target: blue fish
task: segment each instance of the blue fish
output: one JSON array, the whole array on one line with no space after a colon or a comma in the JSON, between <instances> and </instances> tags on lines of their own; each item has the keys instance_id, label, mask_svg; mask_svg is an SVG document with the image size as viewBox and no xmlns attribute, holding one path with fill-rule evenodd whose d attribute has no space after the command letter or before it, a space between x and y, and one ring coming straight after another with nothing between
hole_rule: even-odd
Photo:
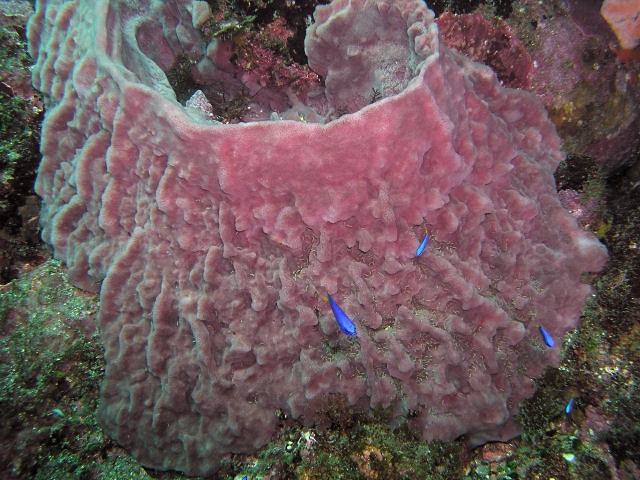
<instances>
[{"instance_id":1,"label":"blue fish","mask_svg":"<svg viewBox=\"0 0 640 480\"><path fill-rule=\"evenodd\" d=\"M573 406L574 402L574 398L570 398L565 408L565 412L567 415L571 413Z\"/></svg>"},{"instance_id":2,"label":"blue fish","mask_svg":"<svg viewBox=\"0 0 640 480\"><path fill-rule=\"evenodd\" d=\"M352 336L356 335L356 326L341 308L337 304L330 295L327 294L328 299L337 322L340 328L347 336Z\"/></svg>"},{"instance_id":3,"label":"blue fish","mask_svg":"<svg viewBox=\"0 0 640 480\"><path fill-rule=\"evenodd\" d=\"M427 234L425 234L425 236L421 243L417 249L416 252L416 256L421 256L424 251L427 245L429 239L429 235Z\"/></svg>"},{"instance_id":4,"label":"blue fish","mask_svg":"<svg viewBox=\"0 0 640 480\"><path fill-rule=\"evenodd\" d=\"M538 326L541 333L545 343L549 348L553 348L555 346L555 342L553 338L550 333L545 330L542 326Z\"/></svg>"}]
</instances>

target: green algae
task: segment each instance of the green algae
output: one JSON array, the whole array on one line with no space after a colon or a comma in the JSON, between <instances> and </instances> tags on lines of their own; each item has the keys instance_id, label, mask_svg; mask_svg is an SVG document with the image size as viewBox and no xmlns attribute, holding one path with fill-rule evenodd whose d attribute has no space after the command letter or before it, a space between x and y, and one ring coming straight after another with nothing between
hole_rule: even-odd
<instances>
[{"instance_id":1,"label":"green algae","mask_svg":"<svg viewBox=\"0 0 640 480\"><path fill-rule=\"evenodd\" d=\"M361 418L351 428L341 429L337 425L325 430L295 426L286 428L278 438L265 447L254 457L234 462L223 462L223 470L229 478L234 478L232 473L237 472L236 477L246 475L251 479L280 478L356 480L366 478L380 478L408 479L427 478L437 480L461 478L462 474L461 454L463 445L459 442L421 441L412 436L406 428L392 429L384 422Z\"/></svg>"},{"instance_id":2,"label":"green algae","mask_svg":"<svg viewBox=\"0 0 640 480\"><path fill-rule=\"evenodd\" d=\"M0 408L8 419L0 428L4 450L11 453L3 457L3 466L16 474L39 478L41 468L47 478L58 478L51 473L51 469L76 475L81 464L70 465L68 457L63 463L69 468L62 468L54 452L63 452L75 439L67 437L70 432L81 429L87 436L82 448L87 451L91 449L90 439L96 426L94 415L97 404L97 387L103 375L102 349L96 335L92 317L97 310L97 298L80 292L70 285L58 262L49 260L44 265L3 287L0 296L0 360ZM15 443L7 441L14 436L19 440Z\"/></svg>"},{"instance_id":3,"label":"green algae","mask_svg":"<svg viewBox=\"0 0 640 480\"><path fill-rule=\"evenodd\" d=\"M43 110L42 102L36 92L31 89L29 68L33 61L27 52L23 23L26 19L20 15L6 16L0 12L0 238L0 283L6 283L17 275L16 263L33 258L38 255L39 245L37 234L37 202L33 194L33 184L40 159L38 150L39 144L41 115Z\"/></svg>"}]
</instances>

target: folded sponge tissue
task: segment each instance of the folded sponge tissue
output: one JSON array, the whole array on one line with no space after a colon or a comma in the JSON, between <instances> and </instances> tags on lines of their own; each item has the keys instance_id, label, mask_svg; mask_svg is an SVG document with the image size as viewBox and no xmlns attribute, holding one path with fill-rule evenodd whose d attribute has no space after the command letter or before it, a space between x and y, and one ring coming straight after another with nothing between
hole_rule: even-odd
<instances>
[{"instance_id":1,"label":"folded sponge tissue","mask_svg":"<svg viewBox=\"0 0 640 480\"><path fill-rule=\"evenodd\" d=\"M535 390L532 378L559 359L559 350L546 347L540 336L539 325L558 340L576 325L590 288L579 280L583 273L601 270L607 258L605 248L561 207L552 174L562 157L559 138L540 103L529 93L502 87L492 72L440 44L432 13L420 0L338 0L317 8L305 42L309 64L325 81L301 95L292 90L264 95L261 109L276 108L271 120L225 125L197 115L180 104L164 73L180 58L189 58L198 82L250 82L224 58L225 40L205 38L193 24L204 3L184 0L89 0L74 2L40 0L27 30L35 62L33 81L47 99L37 191L42 198L43 237L66 264L76 285L100 292L100 324L106 359L100 417L106 431L147 466L204 475L215 472L223 454L254 452L277 432L277 408L306 425L317 423L337 394L355 411L367 412L381 406L391 412L390 423L406 422L423 439L451 440L464 434L471 444L508 439L518 434L517 406ZM356 336L343 335L326 297L330 295L357 327ZM415 256L427 230L429 244Z\"/></svg>"}]
</instances>

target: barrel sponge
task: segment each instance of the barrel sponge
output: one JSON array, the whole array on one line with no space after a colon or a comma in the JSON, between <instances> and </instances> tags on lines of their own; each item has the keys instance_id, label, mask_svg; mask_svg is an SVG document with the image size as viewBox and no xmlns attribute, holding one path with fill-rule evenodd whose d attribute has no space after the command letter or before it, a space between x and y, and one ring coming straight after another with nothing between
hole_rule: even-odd
<instances>
[{"instance_id":1,"label":"barrel sponge","mask_svg":"<svg viewBox=\"0 0 640 480\"><path fill-rule=\"evenodd\" d=\"M223 58L224 41L206 42L194 26L194 2L187 0L86 0L79 2L39 0L27 31L35 64L32 79L48 100L42 134L42 160L35 188L43 200L41 219L44 238L67 264L76 284L101 295L99 319L106 358L100 417L106 431L148 467L212 475L225 453L252 453L277 433L277 409L307 425L315 424L336 394L359 413L387 407L393 424L406 420L420 438L450 440L465 434L472 444L507 439L519 433L514 417L522 400L534 392L533 378L559 359L559 349L546 347L537 326L541 325L559 342L576 324L590 288L579 281L585 272L600 271L606 260L605 248L561 207L552 175L562 157L559 138L540 103L527 92L502 87L490 70L441 45L432 13L418 0L338 0L318 8L305 44L310 65L327 80L306 106L289 91L290 109L318 110L305 121L278 120L291 112L275 111L271 120L226 125L199 117L179 103L164 73L178 58L189 57L200 80L224 74L238 81L229 64L212 70L213 60ZM346 336L334 320L327 293L356 324L357 336ZM428 231L429 242L421 256L415 252Z\"/></svg>"}]
</instances>

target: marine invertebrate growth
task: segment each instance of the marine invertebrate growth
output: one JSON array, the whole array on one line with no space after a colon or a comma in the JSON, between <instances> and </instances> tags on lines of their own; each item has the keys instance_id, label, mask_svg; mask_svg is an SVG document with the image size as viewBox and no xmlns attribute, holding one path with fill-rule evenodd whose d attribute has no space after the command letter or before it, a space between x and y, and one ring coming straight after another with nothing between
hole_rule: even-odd
<instances>
[{"instance_id":1,"label":"marine invertebrate growth","mask_svg":"<svg viewBox=\"0 0 640 480\"><path fill-rule=\"evenodd\" d=\"M640 42L640 6L636 0L605 0L601 9L601 14L609 24L616 35L621 45L625 49L634 49Z\"/></svg>"},{"instance_id":2,"label":"marine invertebrate growth","mask_svg":"<svg viewBox=\"0 0 640 480\"><path fill-rule=\"evenodd\" d=\"M225 59L225 42L215 38L203 46L192 20L192 1L132 1L39 2L29 26L35 84L48 98L37 191L43 198L43 234L81 287L101 291L100 321L107 360L101 415L106 430L147 465L210 474L226 452L251 452L268 441L277 426L276 409L311 425L331 394L339 391L354 410L388 408L395 423L411 412L410 427L423 438L453 439L465 433L473 443L511 437L519 431L513 417L544 365L558 361L559 351L542 345L538 322L557 340L575 326L589 287L579 282L581 273L600 269L607 257L603 247L560 206L552 174L562 156L557 135L538 100L526 92L503 88L491 71L440 45L432 13L418 0L339 0L318 8L305 44L311 68L324 78L324 88L305 93L306 104L292 91L270 92L254 99L265 110L279 107L270 118L305 118L224 125L196 116L179 104L164 74L179 57L192 59L194 76L201 85L241 81ZM343 335L325 298L332 294L358 327L356 336ZM428 230L429 245L416 251Z\"/></svg>"}]
</instances>

